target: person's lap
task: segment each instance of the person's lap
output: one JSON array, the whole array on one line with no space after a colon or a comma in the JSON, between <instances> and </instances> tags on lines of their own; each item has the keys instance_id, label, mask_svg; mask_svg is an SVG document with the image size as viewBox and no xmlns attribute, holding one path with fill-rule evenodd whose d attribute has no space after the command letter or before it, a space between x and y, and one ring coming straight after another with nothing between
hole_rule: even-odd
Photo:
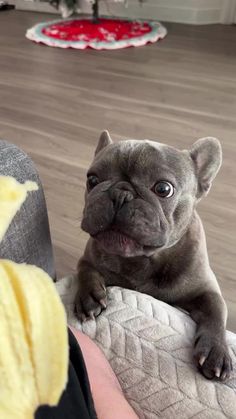
<instances>
[{"instance_id":1,"label":"person's lap","mask_svg":"<svg viewBox=\"0 0 236 419\"><path fill-rule=\"evenodd\" d=\"M43 406L39 408L35 415L35 419L96 419L96 415L86 369L84 362L82 353L77 341L71 331L69 329L69 336L70 358L68 373L68 382L65 390L63 393L58 406L54 407Z\"/></svg>"}]
</instances>

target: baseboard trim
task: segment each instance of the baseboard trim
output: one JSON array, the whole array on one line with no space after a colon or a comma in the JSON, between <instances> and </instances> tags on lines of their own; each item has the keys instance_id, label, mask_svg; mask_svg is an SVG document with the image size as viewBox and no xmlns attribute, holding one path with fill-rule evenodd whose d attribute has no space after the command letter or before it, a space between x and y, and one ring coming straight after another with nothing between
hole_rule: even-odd
<instances>
[{"instance_id":1,"label":"baseboard trim","mask_svg":"<svg viewBox=\"0 0 236 419\"><path fill-rule=\"evenodd\" d=\"M20 0L11 0L11 4L14 4L16 10L25 11L29 11L47 13L51 13L59 15L59 14L58 10L57 10L49 4L49 2L44 1Z\"/></svg>"}]
</instances>

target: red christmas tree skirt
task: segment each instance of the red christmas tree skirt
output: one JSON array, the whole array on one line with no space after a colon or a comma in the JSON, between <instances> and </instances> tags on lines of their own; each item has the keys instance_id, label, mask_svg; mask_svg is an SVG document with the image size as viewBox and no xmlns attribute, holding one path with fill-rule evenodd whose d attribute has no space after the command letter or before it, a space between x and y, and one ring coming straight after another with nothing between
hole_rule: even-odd
<instances>
[{"instance_id":1,"label":"red christmas tree skirt","mask_svg":"<svg viewBox=\"0 0 236 419\"><path fill-rule=\"evenodd\" d=\"M33 41L55 47L68 48L84 49L88 47L99 50L108 49L115 49L124 48L132 46L142 46L150 42L153 43L165 37L167 33L166 27L157 22L149 22L118 19L101 18L98 23L93 23L91 19L79 18L72 18L74 19L60 20L38 24L27 31L26 37Z\"/></svg>"}]
</instances>

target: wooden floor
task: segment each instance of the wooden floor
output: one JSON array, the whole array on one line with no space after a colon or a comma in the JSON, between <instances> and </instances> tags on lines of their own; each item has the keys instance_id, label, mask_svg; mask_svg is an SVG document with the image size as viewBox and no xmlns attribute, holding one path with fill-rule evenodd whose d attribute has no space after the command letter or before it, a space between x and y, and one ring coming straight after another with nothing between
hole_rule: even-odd
<instances>
[{"instance_id":1,"label":"wooden floor","mask_svg":"<svg viewBox=\"0 0 236 419\"><path fill-rule=\"evenodd\" d=\"M176 24L166 24L169 34L165 40L152 46L109 52L63 50L37 45L25 39L25 31L35 23L56 17L51 15L12 11L0 13L0 136L20 146L30 154L36 163L44 184L48 206L58 274L62 275L75 269L76 263L84 248L86 235L79 230L83 201L85 173L93 154L100 131L105 128L109 129L114 139L129 138L144 138L157 139L185 149L201 136L216 136L222 141L224 156L223 167L208 198L199 205L199 212L204 222L207 235L210 258L229 307L229 329L236 331L236 121L236 26L191 26Z\"/></svg>"}]
</instances>

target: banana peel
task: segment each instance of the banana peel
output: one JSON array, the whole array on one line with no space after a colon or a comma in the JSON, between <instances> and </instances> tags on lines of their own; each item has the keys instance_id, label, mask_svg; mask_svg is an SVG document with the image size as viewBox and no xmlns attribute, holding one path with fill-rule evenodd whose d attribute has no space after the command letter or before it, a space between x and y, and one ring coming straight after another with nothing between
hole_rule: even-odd
<instances>
[{"instance_id":1,"label":"banana peel","mask_svg":"<svg viewBox=\"0 0 236 419\"><path fill-rule=\"evenodd\" d=\"M0 260L0 334L1 338L0 351L0 419L33 419L35 412L40 405L56 406L67 383L68 365L68 337L66 323L66 315L64 309L51 278L42 270L34 266L23 264L19 264L6 260ZM37 190L37 186L34 182L18 183L14 178L0 176L0 241L1 241L9 225L30 191Z\"/></svg>"}]
</instances>

